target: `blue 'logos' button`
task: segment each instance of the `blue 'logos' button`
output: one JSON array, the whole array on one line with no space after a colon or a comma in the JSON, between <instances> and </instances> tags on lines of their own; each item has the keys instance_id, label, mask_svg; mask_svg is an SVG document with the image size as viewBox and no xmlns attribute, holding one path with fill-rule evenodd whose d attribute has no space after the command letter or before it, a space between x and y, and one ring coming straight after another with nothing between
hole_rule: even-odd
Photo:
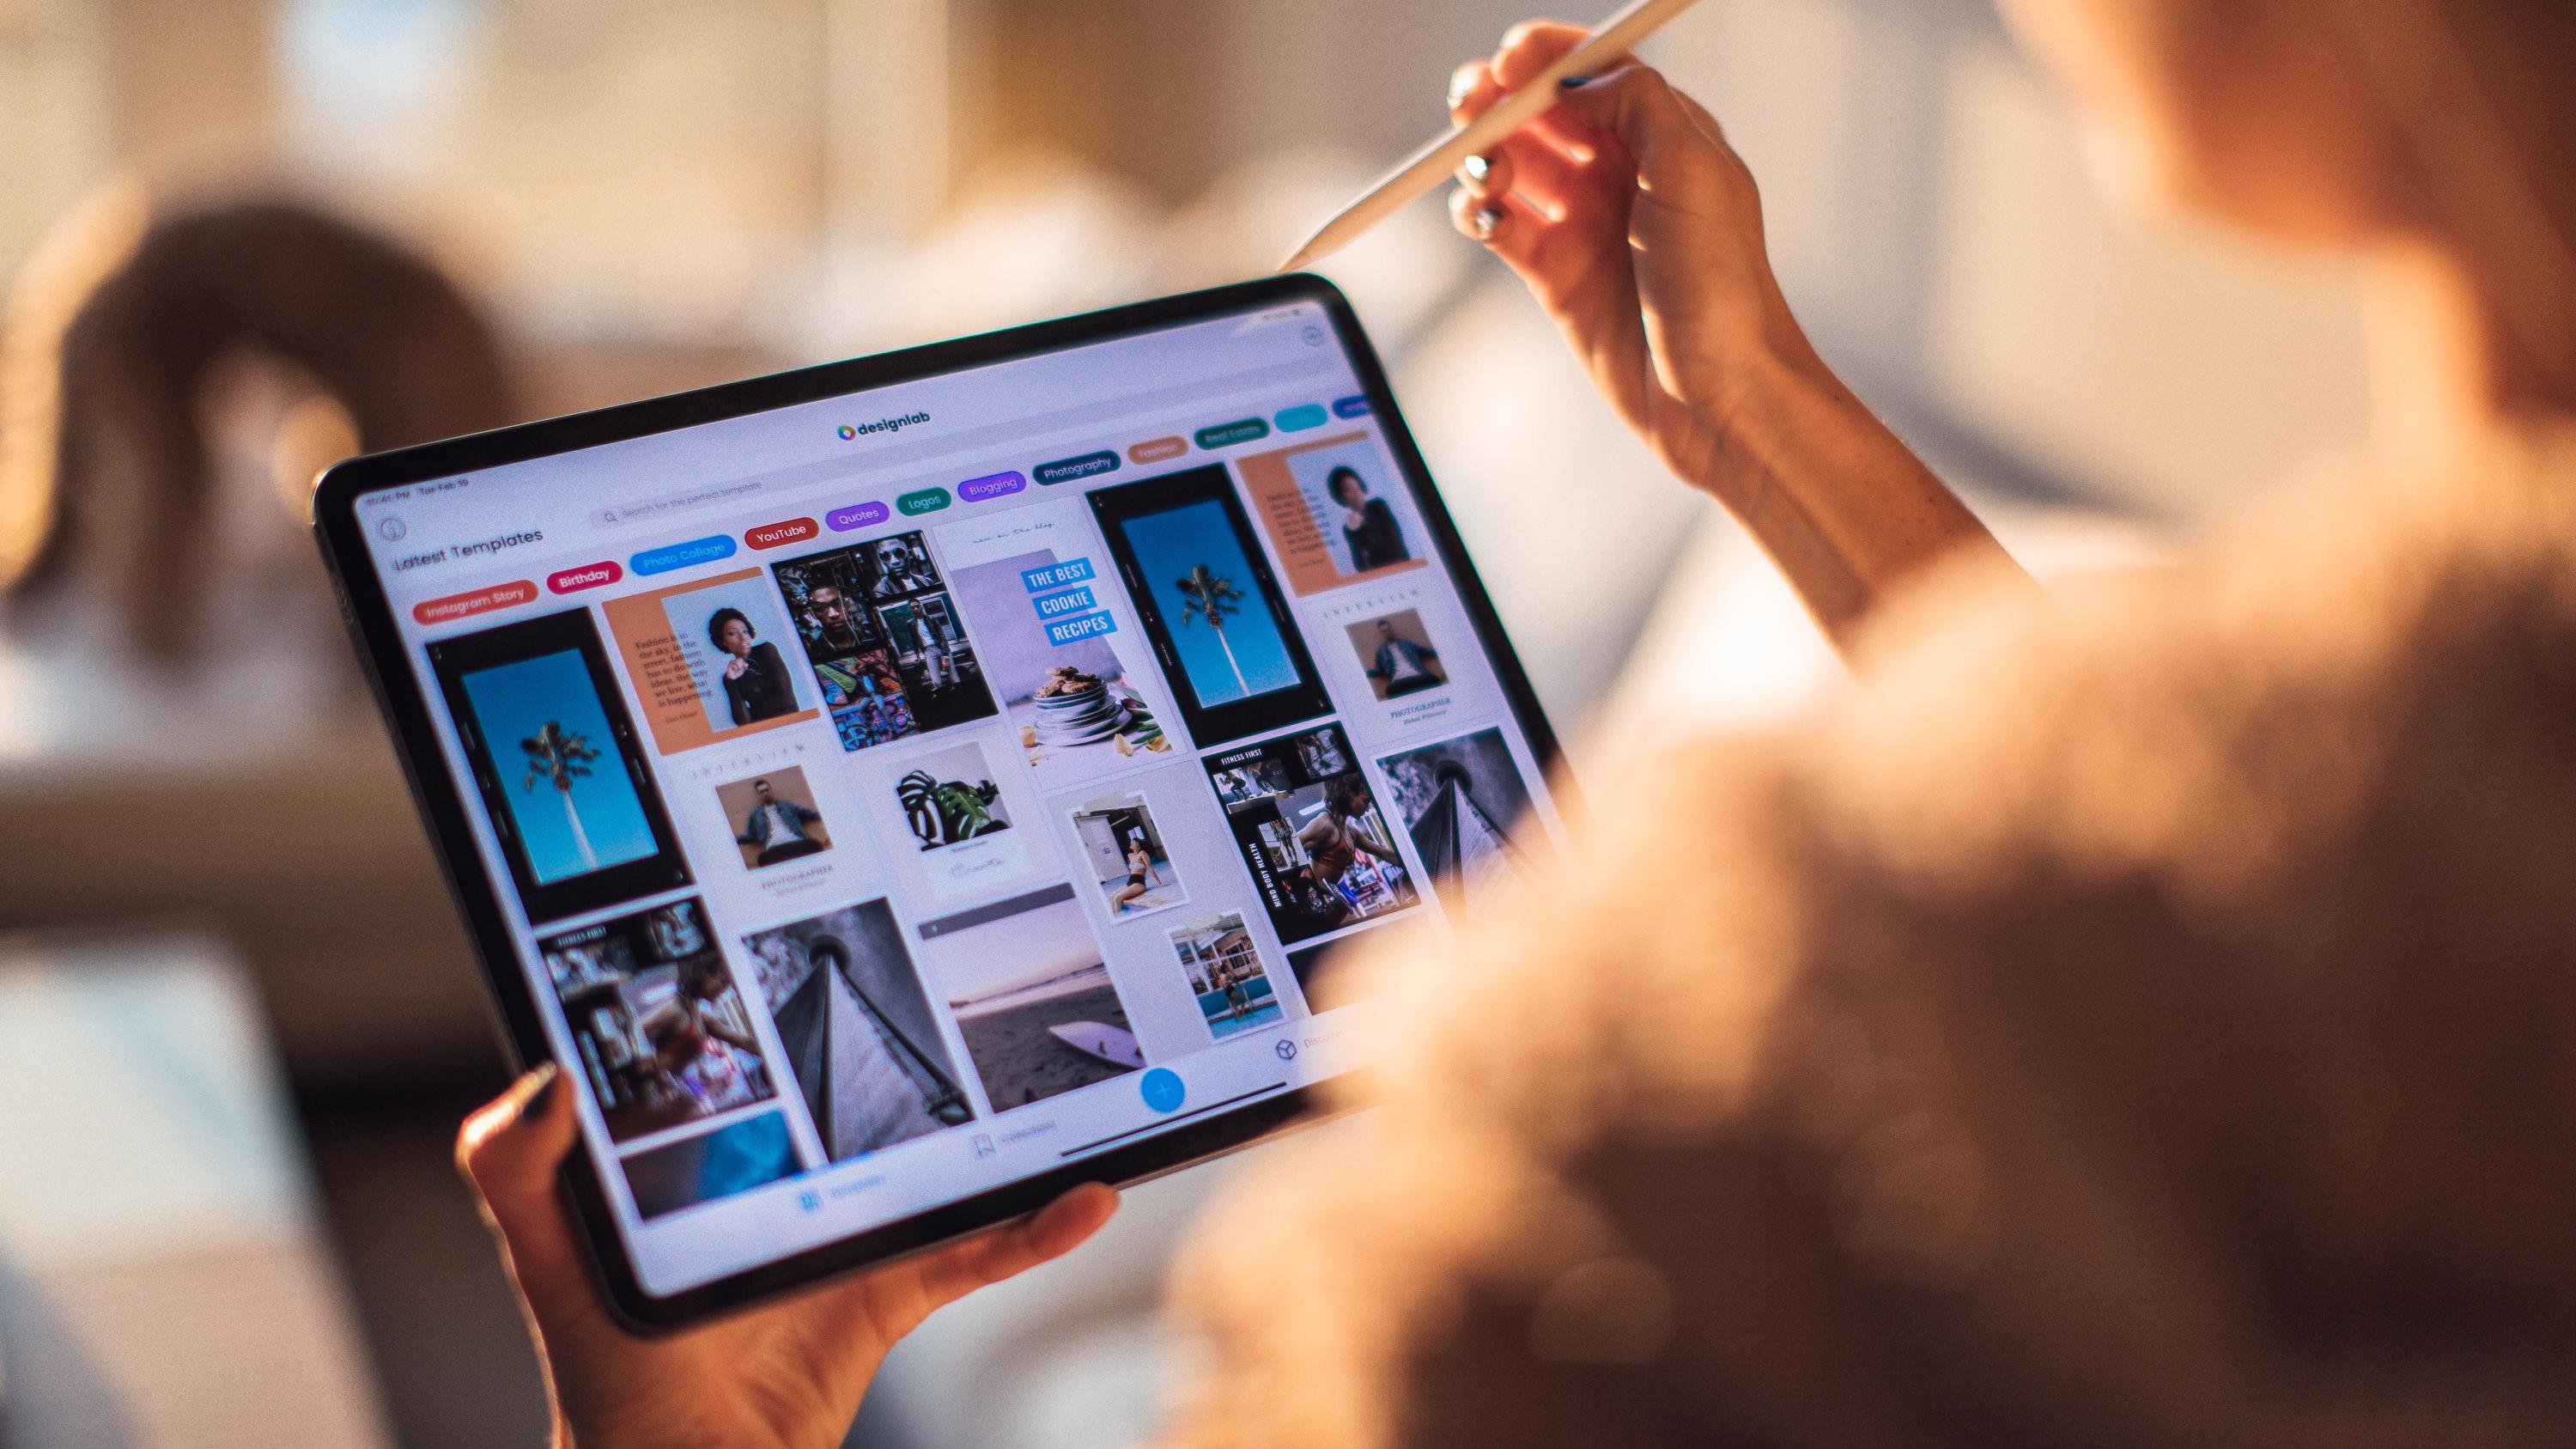
<instances>
[{"instance_id":1,"label":"blue 'logos' button","mask_svg":"<svg viewBox=\"0 0 2576 1449\"><path fill-rule=\"evenodd\" d=\"M1365 395L1351 395L1336 399L1332 405L1333 412L1338 418L1349 419L1364 416L1371 411L1368 400Z\"/></svg>"},{"instance_id":2,"label":"blue 'logos' button","mask_svg":"<svg viewBox=\"0 0 2576 1449\"><path fill-rule=\"evenodd\" d=\"M1154 1112L1167 1114L1179 1108L1185 1099L1186 1091L1182 1078L1170 1069L1157 1067L1147 1071L1142 1078L1140 1089L1145 1104Z\"/></svg>"},{"instance_id":3,"label":"blue 'logos' button","mask_svg":"<svg viewBox=\"0 0 2576 1449\"><path fill-rule=\"evenodd\" d=\"M736 541L729 535L716 535L648 550L632 555L628 563L637 575L649 575L716 561L732 556L737 550Z\"/></svg>"}]
</instances>

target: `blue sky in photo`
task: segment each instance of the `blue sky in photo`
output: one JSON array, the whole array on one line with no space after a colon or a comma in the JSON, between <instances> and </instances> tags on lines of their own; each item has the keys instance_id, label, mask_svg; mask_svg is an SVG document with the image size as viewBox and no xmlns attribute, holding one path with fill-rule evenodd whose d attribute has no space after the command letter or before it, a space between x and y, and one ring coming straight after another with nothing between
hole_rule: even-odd
<instances>
[{"instance_id":1,"label":"blue sky in photo","mask_svg":"<svg viewBox=\"0 0 2576 1449\"><path fill-rule=\"evenodd\" d=\"M558 792L546 777L523 789L530 761L519 745L554 720L568 733L583 735L601 757L588 763L593 774L575 780L570 798L600 868L650 857L656 850L650 825L637 798L580 652L567 650L467 674L461 680L508 800L531 868L539 885L586 873Z\"/></svg>"},{"instance_id":2,"label":"blue sky in photo","mask_svg":"<svg viewBox=\"0 0 2576 1449\"><path fill-rule=\"evenodd\" d=\"M1203 616L1185 623L1189 605L1177 585L1198 563L1231 580L1242 595L1236 612L1225 620L1224 638L1253 696L1295 687L1300 679L1257 586L1254 574L1221 503L1209 501L1130 519L1122 526L1185 670L1202 704L1219 704L1247 697L1228 665L1225 650Z\"/></svg>"}]
</instances>

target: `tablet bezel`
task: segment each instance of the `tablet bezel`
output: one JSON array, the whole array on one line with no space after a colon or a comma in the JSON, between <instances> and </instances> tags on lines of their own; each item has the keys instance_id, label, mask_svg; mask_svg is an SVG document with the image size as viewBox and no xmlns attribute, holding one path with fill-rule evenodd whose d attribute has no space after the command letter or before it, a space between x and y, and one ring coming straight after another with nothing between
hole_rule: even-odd
<instances>
[{"instance_id":1,"label":"tablet bezel","mask_svg":"<svg viewBox=\"0 0 2576 1449\"><path fill-rule=\"evenodd\" d=\"M1328 315L1540 770L1556 779L1557 741L1392 395L1382 363L1340 290L1318 276L1268 278L746 380L347 460L324 472L313 495L312 527L453 899L475 947L507 1053L519 1065L551 1057L537 1000L502 913L501 896L472 835L459 781L450 777L433 721L371 560L356 509L364 494L852 394L860 391L1286 304L1318 303ZM786 1294L822 1280L919 1252L1029 1213L1083 1181L1128 1185L1239 1149L1288 1127L1316 1103L1313 1088L1298 1088L670 1295L644 1292L619 1232L590 1151L569 1157L563 1181L607 1305L632 1330L666 1332Z\"/></svg>"}]
</instances>

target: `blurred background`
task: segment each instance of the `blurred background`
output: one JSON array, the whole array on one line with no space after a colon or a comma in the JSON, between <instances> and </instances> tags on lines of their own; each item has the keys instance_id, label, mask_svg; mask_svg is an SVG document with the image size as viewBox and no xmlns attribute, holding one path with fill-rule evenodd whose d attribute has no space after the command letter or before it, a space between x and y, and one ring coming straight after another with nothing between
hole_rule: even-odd
<instances>
[{"instance_id":1,"label":"blurred background","mask_svg":"<svg viewBox=\"0 0 2576 1449\"><path fill-rule=\"evenodd\" d=\"M301 532L303 488L335 456L1248 276L1440 123L1445 76L1523 14L1517 0L728 0L0 0L0 585L0 1017L24 1093L0 1113L0 1440L12 1445L537 1443L544 1407L522 1336L447 1156L454 1121L503 1081L471 965ZM2363 397L2351 277L2102 207L2089 189L2073 120L2012 53L1987 0L1710 0L1650 49L1721 116L1761 179L1778 270L1826 355L2046 574L2144 565L2357 444ZM1804 616L1729 526L1664 477L1605 414L1516 285L1426 202L1325 269L1352 294L1580 774L1617 753L1781 717L1835 683ZM852 1441L878 1445L1114 1446L1147 1427L1172 1363L1152 1314L1162 1256L1221 1168L1144 1188L1104 1243L944 1318L899 1352Z\"/></svg>"}]
</instances>

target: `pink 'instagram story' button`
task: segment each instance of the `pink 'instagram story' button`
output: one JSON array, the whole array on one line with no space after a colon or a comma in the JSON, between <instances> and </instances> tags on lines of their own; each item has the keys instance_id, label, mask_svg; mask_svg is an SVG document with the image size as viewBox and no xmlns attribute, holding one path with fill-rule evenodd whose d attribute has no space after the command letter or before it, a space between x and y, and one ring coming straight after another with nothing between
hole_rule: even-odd
<instances>
[{"instance_id":1,"label":"pink 'instagram story' button","mask_svg":"<svg viewBox=\"0 0 2576 1449\"><path fill-rule=\"evenodd\" d=\"M832 531L847 531L868 527L885 522L891 515L887 504L881 501L870 502L833 510L826 515L826 523Z\"/></svg>"},{"instance_id":2,"label":"pink 'instagram story' button","mask_svg":"<svg viewBox=\"0 0 2576 1449\"><path fill-rule=\"evenodd\" d=\"M556 572L548 577L547 588L558 595L617 583L623 576L623 568L615 561L602 561Z\"/></svg>"}]
</instances>

